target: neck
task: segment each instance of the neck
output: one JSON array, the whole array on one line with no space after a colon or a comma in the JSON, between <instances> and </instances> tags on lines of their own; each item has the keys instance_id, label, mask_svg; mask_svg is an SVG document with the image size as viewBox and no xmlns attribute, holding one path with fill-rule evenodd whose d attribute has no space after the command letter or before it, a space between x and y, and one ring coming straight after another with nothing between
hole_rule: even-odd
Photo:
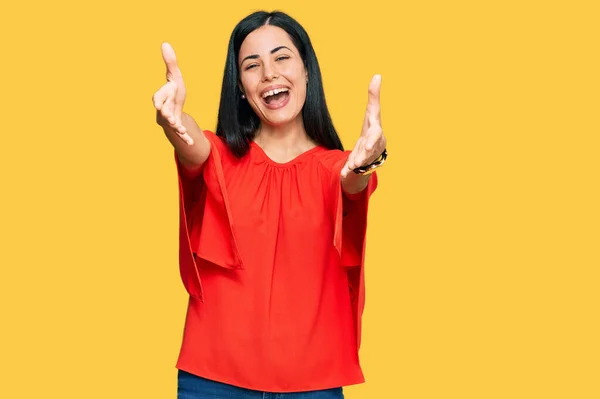
<instances>
[{"instance_id":1,"label":"neck","mask_svg":"<svg viewBox=\"0 0 600 399\"><path fill-rule=\"evenodd\" d=\"M284 125L273 126L265 123L261 123L254 140L258 144L264 149L273 149L285 152L289 151L294 152L298 150L305 150L315 145L304 129L302 118L300 117Z\"/></svg>"}]
</instances>

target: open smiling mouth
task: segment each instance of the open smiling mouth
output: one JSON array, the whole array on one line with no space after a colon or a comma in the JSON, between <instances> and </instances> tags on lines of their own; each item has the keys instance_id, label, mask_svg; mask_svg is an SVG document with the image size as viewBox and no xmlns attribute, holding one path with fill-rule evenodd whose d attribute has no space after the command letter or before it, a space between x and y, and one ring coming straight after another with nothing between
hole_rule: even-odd
<instances>
[{"instance_id":1,"label":"open smiling mouth","mask_svg":"<svg viewBox=\"0 0 600 399\"><path fill-rule=\"evenodd\" d=\"M275 109L280 108L286 105L289 100L289 89L285 88L278 88L264 93L262 99L266 106L271 109Z\"/></svg>"}]
</instances>

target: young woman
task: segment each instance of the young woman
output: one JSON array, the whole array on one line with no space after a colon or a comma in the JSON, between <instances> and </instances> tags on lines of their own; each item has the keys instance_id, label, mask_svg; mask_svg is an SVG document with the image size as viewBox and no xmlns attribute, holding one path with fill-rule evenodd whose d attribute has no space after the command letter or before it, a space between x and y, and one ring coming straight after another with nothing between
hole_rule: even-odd
<instances>
[{"instance_id":1,"label":"young woman","mask_svg":"<svg viewBox=\"0 0 600 399\"><path fill-rule=\"evenodd\" d=\"M368 201L378 182L374 170L386 160L386 140L381 129L379 95L381 76L375 75L369 87L368 103L362 131L352 151L345 151L332 123L325 100L318 61L307 33L297 21L282 12L256 12L241 20L231 34L224 73L216 134L200 128L189 114L182 112L187 91L171 45L163 43L162 51L167 70L167 83L152 96L159 124L174 148L180 195L180 271L183 284L190 295L182 345L177 364L179 399L214 398L343 398L342 387L364 382L358 355L364 299L364 255Z\"/></svg>"}]
</instances>

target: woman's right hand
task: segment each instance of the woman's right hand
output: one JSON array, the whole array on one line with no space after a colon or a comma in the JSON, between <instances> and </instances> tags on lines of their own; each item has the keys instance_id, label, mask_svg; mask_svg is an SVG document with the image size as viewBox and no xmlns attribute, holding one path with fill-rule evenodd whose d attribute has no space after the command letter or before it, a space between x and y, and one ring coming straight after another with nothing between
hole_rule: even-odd
<instances>
[{"instance_id":1,"label":"woman's right hand","mask_svg":"<svg viewBox=\"0 0 600 399\"><path fill-rule=\"evenodd\" d=\"M189 145L193 145L193 141L182 121L183 108L186 97L186 90L182 74L178 66L176 57L173 48L166 42L162 44L162 56L166 66L166 82L160 89L156 91L152 98L155 107L157 111L156 122L165 129L169 129L177 134L177 136Z\"/></svg>"}]
</instances>

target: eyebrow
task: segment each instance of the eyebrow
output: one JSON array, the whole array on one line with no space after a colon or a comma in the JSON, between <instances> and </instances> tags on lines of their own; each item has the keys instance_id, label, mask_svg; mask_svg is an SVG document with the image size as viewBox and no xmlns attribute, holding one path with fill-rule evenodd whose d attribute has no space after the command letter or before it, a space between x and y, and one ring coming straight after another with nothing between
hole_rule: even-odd
<instances>
[{"instance_id":1,"label":"eyebrow","mask_svg":"<svg viewBox=\"0 0 600 399\"><path fill-rule=\"evenodd\" d=\"M242 60L240 64L242 64L248 59L257 59L261 57L257 54L253 54L246 57ZM285 48L291 51L288 47L284 46L280 46L271 50L270 53L273 54L278 51Z\"/></svg>"}]
</instances>

